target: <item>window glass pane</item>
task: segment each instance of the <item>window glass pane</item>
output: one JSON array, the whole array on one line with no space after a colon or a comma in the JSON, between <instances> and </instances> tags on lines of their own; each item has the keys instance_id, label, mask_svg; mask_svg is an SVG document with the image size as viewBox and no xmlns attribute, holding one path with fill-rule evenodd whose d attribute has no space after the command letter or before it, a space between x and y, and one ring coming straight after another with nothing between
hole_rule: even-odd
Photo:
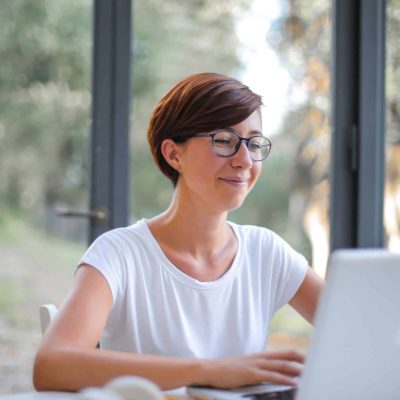
<instances>
[{"instance_id":1,"label":"window glass pane","mask_svg":"<svg viewBox=\"0 0 400 400\"><path fill-rule=\"evenodd\" d=\"M391 251L400 252L400 100L398 87L400 87L400 52L397 44L400 33L400 1L396 0L388 0L387 17L387 43L386 48L387 54L386 59L387 63L386 72L386 166L386 177L384 199L384 221L386 245Z\"/></svg>"},{"instance_id":2,"label":"window glass pane","mask_svg":"<svg viewBox=\"0 0 400 400\"><path fill-rule=\"evenodd\" d=\"M18 0L2 2L0 11L0 249L0 393L20 392L32 389L31 379L32 361L41 337L39 325L39 305L48 302L58 304L65 296L72 282L74 268L86 243L86 222L57 217L57 209L62 206L81 209L87 207L88 189L88 140L90 105L91 16L92 0L55 1L51 0Z\"/></svg>"},{"instance_id":3,"label":"window glass pane","mask_svg":"<svg viewBox=\"0 0 400 400\"><path fill-rule=\"evenodd\" d=\"M268 2L268 7L260 0L255 2L249 26L256 26L261 30L264 23L264 35L256 36L257 28L250 39L244 27L242 37L247 39L247 48L243 49L246 67L242 78L264 96L263 131L271 138L273 145L270 157L264 164L264 173L254 191L247 200L249 207L239 210L237 214L241 220L270 227L285 238L299 251L307 257L310 263L320 275L324 277L329 248L329 228L328 209L329 187L328 176L330 157L330 126L331 2L327 0L297 2L280 0Z\"/></svg>"}]
</instances>

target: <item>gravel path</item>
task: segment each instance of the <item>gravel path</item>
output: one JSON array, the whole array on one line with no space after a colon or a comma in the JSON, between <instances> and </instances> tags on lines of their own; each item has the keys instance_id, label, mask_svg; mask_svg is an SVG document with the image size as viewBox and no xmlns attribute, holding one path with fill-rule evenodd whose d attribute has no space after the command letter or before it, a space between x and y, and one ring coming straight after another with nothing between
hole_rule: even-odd
<instances>
[{"instance_id":1,"label":"gravel path","mask_svg":"<svg viewBox=\"0 0 400 400\"><path fill-rule=\"evenodd\" d=\"M41 263L37 256L28 248L0 245L0 291L1 304L0 313L0 394L28 391L33 389L31 379L33 359L41 339L39 319L39 305L49 302L59 304L67 293L72 281L72 267L71 272L63 268L53 268L48 261Z\"/></svg>"}]
</instances>

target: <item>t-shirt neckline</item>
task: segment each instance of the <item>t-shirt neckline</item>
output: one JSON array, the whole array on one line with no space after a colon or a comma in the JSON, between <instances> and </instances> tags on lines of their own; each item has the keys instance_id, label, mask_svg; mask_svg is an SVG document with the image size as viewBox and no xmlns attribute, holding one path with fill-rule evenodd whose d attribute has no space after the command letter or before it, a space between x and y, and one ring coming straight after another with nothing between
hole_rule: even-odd
<instances>
[{"instance_id":1,"label":"t-shirt neckline","mask_svg":"<svg viewBox=\"0 0 400 400\"><path fill-rule=\"evenodd\" d=\"M230 267L221 277L213 281L200 281L186 274L173 264L165 254L157 241L148 226L148 219L145 218L137 222L142 225L144 234L147 238L148 242L153 248L155 253L160 260L160 263L165 271L175 279L188 286L198 289L208 290L218 288L227 284L235 277L238 271L240 263L239 262L242 246L240 236L236 224L229 221L226 221L232 229L237 239L238 243L237 251Z\"/></svg>"}]
</instances>

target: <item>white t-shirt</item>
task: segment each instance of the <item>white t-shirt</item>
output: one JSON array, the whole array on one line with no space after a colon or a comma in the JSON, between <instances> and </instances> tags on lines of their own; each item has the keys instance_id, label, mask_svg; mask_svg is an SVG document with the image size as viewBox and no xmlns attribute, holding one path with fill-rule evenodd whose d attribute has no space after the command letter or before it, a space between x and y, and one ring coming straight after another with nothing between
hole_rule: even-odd
<instances>
[{"instance_id":1,"label":"white t-shirt","mask_svg":"<svg viewBox=\"0 0 400 400\"><path fill-rule=\"evenodd\" d=\"M113 300L112 308L101 339L101 348L139 353L201 358L216 358L233 355L239 355L266 350L269 323L275 311L291 299L304 279L307 268L307 261L276 234L265 228L230 224L238 240L238 250L230 269L220 278L211 282L202 282L188 276L172 264L164 254L148 227L145 219L130 226L112 230L99 237L86 252L79 262L91 265L103 274L111 289Z\"/></svg>"}]
</instances>

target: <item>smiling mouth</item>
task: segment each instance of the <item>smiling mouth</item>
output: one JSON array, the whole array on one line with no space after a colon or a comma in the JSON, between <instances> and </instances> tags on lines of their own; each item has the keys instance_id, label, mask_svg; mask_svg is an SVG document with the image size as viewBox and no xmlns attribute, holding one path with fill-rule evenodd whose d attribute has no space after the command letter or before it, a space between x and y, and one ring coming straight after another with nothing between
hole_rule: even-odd
<instances>
[{"instance_id":1,"label":"smiling mouth","mask_svg":"<svg viewBox=\"0 0 400 400\"><path fill-rule=\"evenodd\" d=\"M237 186L243 186L247 184L248 180L249 179L237 178L233 178L235 177L229 178L229 177L227 178L218 178L221 180L227 183Z\"/></svg>"}]
</instances>

